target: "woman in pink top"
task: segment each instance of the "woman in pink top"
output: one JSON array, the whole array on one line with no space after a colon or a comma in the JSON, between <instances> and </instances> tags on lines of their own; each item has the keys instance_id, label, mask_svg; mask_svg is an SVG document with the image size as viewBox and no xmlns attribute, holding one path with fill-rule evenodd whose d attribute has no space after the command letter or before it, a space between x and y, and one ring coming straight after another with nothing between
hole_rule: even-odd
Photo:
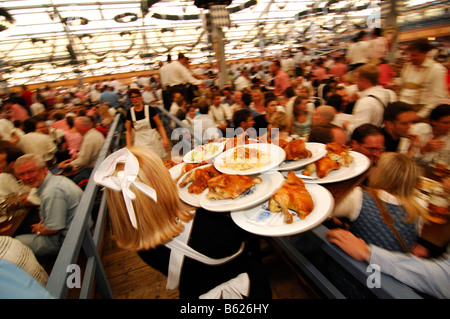
<instances>
[{"instance_id":1,"label":"woman in pink top","mask_svg":"<svg viewBox=\"0 0 450 319\"><path fill-rule=\"evenodd\" d=\"M64 135L67 144L67 148L71 157L72 158L76 156L80 150L81 149L82 139L83 138L81 134L75 129L74 125L74 121L73 117L67 117L66 120L70 128L70 130L66 131Z\"/></svg>"}]
</instances>

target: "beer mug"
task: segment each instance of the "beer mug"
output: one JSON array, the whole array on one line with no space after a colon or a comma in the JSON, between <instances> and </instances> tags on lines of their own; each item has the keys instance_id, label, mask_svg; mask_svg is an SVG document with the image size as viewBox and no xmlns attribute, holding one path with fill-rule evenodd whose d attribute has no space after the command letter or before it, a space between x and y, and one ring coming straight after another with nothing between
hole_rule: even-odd
<instances>
[{"instance_id":1,"label":"beer mug","mask_svg":"<svg viewBox=\"0 0 450 319\"><path fill-rule=\"evenodd\" d=\"M442 150L444 151L440 151L438 155L434 156L431 163L433 168L433 173L438 176L443 177L448 176L450 173L450 151L446 150Z\"/></svg>"}]
</instances>

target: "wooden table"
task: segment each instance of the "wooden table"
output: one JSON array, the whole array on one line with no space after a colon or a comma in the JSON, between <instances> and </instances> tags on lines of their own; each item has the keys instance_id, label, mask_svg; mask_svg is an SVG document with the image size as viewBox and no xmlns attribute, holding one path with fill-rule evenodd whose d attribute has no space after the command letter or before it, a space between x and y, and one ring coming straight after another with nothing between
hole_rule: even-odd
<instances>
[{"instance_id":1,"label":"wooden table","mask_svg":"<svg viewBox=\"0 0 450 319\"><path fill-rule=\"evenodd\" d=\"M22 224L27 218L28 217L32 217L36 213L38 209L35 207L29 207L25 209L23 213L15 215L11 220L2 222L0 224L0 236L14 236L16 232Z\"/></svg>"}]
</instances>

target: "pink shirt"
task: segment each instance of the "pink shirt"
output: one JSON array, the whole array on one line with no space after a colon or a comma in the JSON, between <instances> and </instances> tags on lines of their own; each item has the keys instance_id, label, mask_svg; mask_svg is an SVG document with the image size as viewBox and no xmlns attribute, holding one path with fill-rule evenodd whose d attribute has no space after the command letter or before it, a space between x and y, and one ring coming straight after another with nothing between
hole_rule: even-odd
<instances>
[{"instance_id":1,"label":"pink shirt","mask_svg":"<svg viewBox=\"0 0 450 319\"><path fill-rule=\"evenodd\" d=\"M10 108L11 121L18 120L23 121L29 118L29 115L26 109L20 105L18 104L13 104Z\"/></svg>"},{"instance_id":2,"label":"pink shirt","mask_svg":"<svg viewBox=\"0 0 450 319\"><path fill-rule=\"evenodd\" d=\"M59 120L51 124L51 128L52 127L56 129L60 129L65 131L66 132L70 130L70 128L65 119L61 119L63 120Z\"/></svg>"},{"instance_id":3,"label":"pink shirt","mask_svg":"<svg viewBox=\"0 0 450 319\"><path fill-rule=\"evenodd\" d=\"M67 143L67 147L71 156L72 157L78 153L80 151L83 138L83 136L78 132L71 131L67 131L64 135L64 137Z\"/></svg>"},{"instance_id":4,"label":"pink shirt","mask_svg":"<svg viewBox=\"0 0 450 319\"><path fill-rule=\"evenodd\" d=\"M387 87L387 86L392 80L395 76L396 75L394 71L392 70L388 64L380 64L379 66L378 64L379 74L379 84L385 88Z\"/></svg>"},{"instance_id":5,"label":"pink shirt","mask_svg":"<svg viewBox=\"0 0 450 319\"><path fill-rule=\"evenodd\" d=\"M274 91L275 95L282 95L287 87L291 86L291 82L289 76L283 71L279 70L274 79Z\"/></svg>"},{"instance_id":6,"label":"pink shirt","mask_svg":"<svg viewBox=\"0 0 450 319\"><path fill-rule=\"evenodd\" d=\"M347 70L347 65L346 65L342 63L337 63L330 67L329 72L332 75L339 77L339 83L344 83L344 75L346 74Z\"/></svg>"}]
</instances>

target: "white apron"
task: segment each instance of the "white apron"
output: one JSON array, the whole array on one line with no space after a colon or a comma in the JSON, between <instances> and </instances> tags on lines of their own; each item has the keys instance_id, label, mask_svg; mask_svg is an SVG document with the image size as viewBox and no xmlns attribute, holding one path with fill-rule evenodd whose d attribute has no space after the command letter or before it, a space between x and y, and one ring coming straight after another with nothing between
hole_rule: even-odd
<instances>
[{"instance_id":1,"label":"white apron","mask_svg":"<svg viewBox=\"0 0 450 319\"><path fill-rule=\"evenodd\" d=\"M163 159L166 155L166 151L163 145L161 136L157 130L151 126L149 114L149 106L144 104L144 110L145 118L141 120L136 120L135 111L133 106L130 110L132 122L134 127L134 146L142 146L154 152Z\"/></svg>"}]
</instances>

